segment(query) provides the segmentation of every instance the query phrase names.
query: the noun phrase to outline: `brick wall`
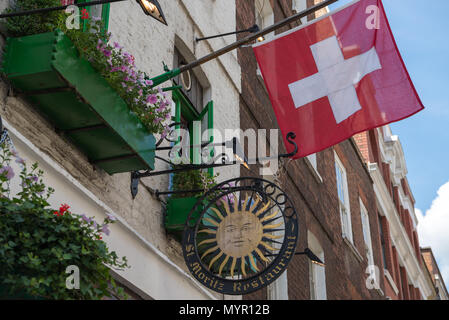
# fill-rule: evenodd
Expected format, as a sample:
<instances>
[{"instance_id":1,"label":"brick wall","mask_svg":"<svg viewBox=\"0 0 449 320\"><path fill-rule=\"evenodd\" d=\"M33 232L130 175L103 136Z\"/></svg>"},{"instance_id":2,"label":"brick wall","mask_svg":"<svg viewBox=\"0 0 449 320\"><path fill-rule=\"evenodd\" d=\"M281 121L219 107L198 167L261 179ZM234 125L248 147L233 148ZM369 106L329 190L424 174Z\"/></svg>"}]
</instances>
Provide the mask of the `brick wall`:
<instances>
[{"instance_id":1,"label":"brick wall","mask_svg":"<svg viewBox=\"0 0 449 320\"><path fill-rule=\"evenodd\" d=\"M370 177L363 160L353 141L349 140L335 146L335 151L344 165L347 172L354 243L353 249L343 240L336 184L334 150L331 148L317 154L318 171L322 179L321 183L304 158L290 163L287 169L287 174L281 178L281 186L292 198L299 216L300 233L297 251L303 251L307 246L307 231L312 232L319 241L325 251L327 299L377 299L381 298L377 291L367 289L365 271L367 267L367 261L362 230L359 199L361 198L369 214L375 264L382 270L382 264L376 203ZM252 50L246 47L238 50L238 57L242 70L242 92L240 98L240 122L242 130L264 128L269 129L278 127L273 110L263 83L257 76L257 64ZM295 256L288 268L288 291L290 299L310 299L309 262L305 256ZM255 10L253 1L237 0L237 30L246 28L255 22ZM291 0L271 0L276 22L293 14ZM263 299L267 297L267 290L262 290L244 297L244 299ZM257 166L253 165L250 172L242 171L242 175L257 175ZM279 139L280 153L285 151L283 142ZM380 289L384 290L383 278ZM287 27L278 32L286 31ZM313 2L308 0L309 6ZM293 23L290 27L297 26Z\"/></svg>"}]
</instances>

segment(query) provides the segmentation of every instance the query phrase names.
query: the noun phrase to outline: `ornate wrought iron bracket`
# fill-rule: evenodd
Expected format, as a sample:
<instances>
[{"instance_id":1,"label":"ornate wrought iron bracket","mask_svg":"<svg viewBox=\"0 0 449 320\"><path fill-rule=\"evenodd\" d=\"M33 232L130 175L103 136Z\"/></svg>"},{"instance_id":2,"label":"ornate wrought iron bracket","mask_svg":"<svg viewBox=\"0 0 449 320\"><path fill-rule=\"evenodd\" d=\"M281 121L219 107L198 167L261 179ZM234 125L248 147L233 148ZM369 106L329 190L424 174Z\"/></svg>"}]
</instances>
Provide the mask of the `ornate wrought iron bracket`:
<instances>
[{"instance_id":1,"label":"ornate wrought iron bracket","mask_svg":"<svg viewBox=\"0 0 449 320\"><path fill-rule=\"evenodd\" d=\"M173 169L157 171L131 172L131 192L133 199L137 196L140 178L164 175L181 172L223 167L241 164L248 168L248 163L255 163L272 159L280 159L295 156L298 152L298 145L292 140L296 138L295 133L291 132L286 135L287 141L294 146L294 150L289 153L268 157L261 158L257 157L248 161L236 137L230 141L219 143L215 143L206 142L199 146L194 146L202 149L217 146L222 146L226 148L231 148L234 155L234 161L229 161L227 154L223 153L215 157L208 164L176 164L157 155L156 159L160 160L172 166ZM170 142L179 142L176 140L171 140L169 135L159 140L156 145L156 151L173 151L173 146L165 147L159 147L164 140L164 139ZM186 190L181 193L201 192L207 190ZM157 192L157 196L164 194L172 194L175 192L169 191L165 192ZM169 126L173 127L181 125L180 123L174 123ZM216 163L221 160L221 163Z\"/></svg>"}]
</instances>

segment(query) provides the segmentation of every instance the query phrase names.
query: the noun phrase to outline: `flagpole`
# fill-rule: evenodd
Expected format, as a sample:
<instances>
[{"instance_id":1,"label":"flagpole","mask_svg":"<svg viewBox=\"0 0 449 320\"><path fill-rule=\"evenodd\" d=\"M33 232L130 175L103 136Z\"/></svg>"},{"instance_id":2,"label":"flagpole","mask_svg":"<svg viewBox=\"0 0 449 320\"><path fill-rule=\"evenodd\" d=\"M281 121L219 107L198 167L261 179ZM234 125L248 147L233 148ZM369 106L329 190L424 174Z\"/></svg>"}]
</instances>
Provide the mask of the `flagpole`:
<instances>
[{"instance_id":1,"label":"flagpole","mask_svg":"<svg viewBox=\"0 0 449 320\"><path fill-rule=\"evenodd\" d=\"M326 0L305 10L272 25L256 33L250 35L223 48L179 68L167 71L167 72L151 79L153 82L153 87L157 86L177 76L181 73L190 70L231 51L239 47L255 40L258 38L277 30L289 24L305 17L338 1L339 0Z\"/></svg>"},{"instance_id":2,"label":"flagpole","mask_svg":"<svg viewBox=\"0 0 449 320\"><path fill-rule=\"evenodd\" d=\"M218 57L231 51L243 45L253 41L263 36L279 29L289 24L305 17L338 1L339 0L327 0L319 3L305 10L285 19L274 24L256 33L250 35L223 48L181 67L179 70L180 73L194 68Z\"/></svg>"}]
</instances>

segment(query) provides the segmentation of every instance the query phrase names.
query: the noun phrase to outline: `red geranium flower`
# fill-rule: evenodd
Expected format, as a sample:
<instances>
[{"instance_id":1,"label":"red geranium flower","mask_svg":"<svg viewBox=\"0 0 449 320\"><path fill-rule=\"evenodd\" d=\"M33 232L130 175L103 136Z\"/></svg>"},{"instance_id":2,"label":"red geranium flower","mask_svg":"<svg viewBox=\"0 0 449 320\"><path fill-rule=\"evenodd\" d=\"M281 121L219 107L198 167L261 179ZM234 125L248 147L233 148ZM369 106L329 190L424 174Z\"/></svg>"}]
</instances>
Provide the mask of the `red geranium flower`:
<instances>
[{"instance_id":1,"label":"red geranium flower","mask_svg":"<svg viewBox=\"0 0 449 320\"><path fill-rule=\"evenodd\" d=\"M70 206L66 204L62 204L60 208L59 207L59 211L54 211L54 215L61 216L63 216L65 212L67 212L70 207Z\"/></svg>"}]
</instances>

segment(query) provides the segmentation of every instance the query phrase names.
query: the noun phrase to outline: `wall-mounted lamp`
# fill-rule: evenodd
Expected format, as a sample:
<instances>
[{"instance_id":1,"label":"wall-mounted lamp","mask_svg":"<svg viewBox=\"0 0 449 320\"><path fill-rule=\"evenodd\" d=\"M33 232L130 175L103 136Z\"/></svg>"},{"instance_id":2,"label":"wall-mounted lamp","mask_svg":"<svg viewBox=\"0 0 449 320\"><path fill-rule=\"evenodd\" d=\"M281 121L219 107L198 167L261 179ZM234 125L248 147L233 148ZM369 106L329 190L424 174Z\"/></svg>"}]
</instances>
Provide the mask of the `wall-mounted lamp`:
<instances>
[{"instance_id":1,"label":"wall-mounted lamp","mask_svg":"<svg viewBox=\"0 0 449 320\"><path fill-rule=\"evenodd\" d=\"M260 29L258 25L256 24L251 27L247 29L243 30L236 31L218 35L200 38L196 38L196 40L197 42L214 38L222 37L230 35L248 32L251 33L256 33L260 31Z\"/></svg>"},{"instance_id":2,"label":"wall-mounted lamp","mask_svg":"<svg viewBox=\"0 0 449 320\"><path fill-rule=\"evenodd\" d=\"M249 170L250 170L249 166L248 165L248 160L241 145L239 141L235 136L230 142L226 142L226 147L232 148L234 157L236 161L242 165Z\"/></svg>"},{"instance_id":3,"label":"wall-mounted lamp","mask_svg":"<svg viewBox=\"0 0 449 320\"><path fill-rule=\"evenodd\" d=\"M140 5L145 13L146 14L154 18L160 22L166 25L167 25L167 23L161 7L157 0L136 0Z\"/></svg>"},{"instance_id":4,"label":"wall-mounted lamp","mask_svg":"<svg viewBox=\"0 0 449 320\"><path fill-rule=\"evenodd\" d=\"M139 3L146 15L148 15L154 18L160 22L167 25L165 18L160 5L157 0L137 0L138 4ZM19 12L13 12L4 14L0 14L0 18L6 18L30 15L55 11L64 10L73 4L68 4L61 6L56 7L42 8ZM110 3L117 2L126 1L128 0L98 0L94 1L76 4L76 6L80 8L85 7Z\"/></svg>"},{"instance_id":5,"label":"wall-mounted lamp","mask_svg":"<svg viewBox=\"0 0 449 320\"><path fill-rule=\"evenodd\" d=\"M312 251L308 248L307 248L303 251L305 252L296 252L295 255L306 255L311 261L313 263L320 266L325 267L325 265Z\"/></svg>"}]
</instances>

